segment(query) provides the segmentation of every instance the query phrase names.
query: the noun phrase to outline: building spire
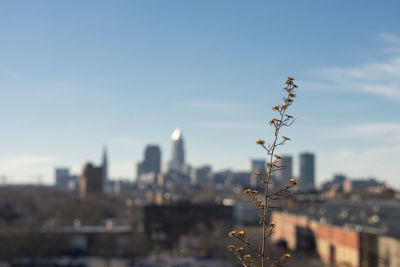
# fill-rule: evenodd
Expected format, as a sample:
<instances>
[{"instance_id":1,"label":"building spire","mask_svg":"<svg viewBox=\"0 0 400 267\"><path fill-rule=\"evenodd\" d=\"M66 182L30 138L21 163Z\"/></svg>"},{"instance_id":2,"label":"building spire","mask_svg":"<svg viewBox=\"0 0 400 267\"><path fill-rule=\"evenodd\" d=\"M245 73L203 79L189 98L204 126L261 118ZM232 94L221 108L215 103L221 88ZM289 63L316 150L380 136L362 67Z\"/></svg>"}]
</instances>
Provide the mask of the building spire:
<instances>
[{"instance_id":1,"label":"building spire","mask_svg":"<svg viewBox=\"0 0 400 267\"><path fill-rule=\"evenodd\" d=\"M102 168L103 183L105 184L108 180L108 166L107 149L105 144L103 147Z\"/></svg>"}]
</instances>

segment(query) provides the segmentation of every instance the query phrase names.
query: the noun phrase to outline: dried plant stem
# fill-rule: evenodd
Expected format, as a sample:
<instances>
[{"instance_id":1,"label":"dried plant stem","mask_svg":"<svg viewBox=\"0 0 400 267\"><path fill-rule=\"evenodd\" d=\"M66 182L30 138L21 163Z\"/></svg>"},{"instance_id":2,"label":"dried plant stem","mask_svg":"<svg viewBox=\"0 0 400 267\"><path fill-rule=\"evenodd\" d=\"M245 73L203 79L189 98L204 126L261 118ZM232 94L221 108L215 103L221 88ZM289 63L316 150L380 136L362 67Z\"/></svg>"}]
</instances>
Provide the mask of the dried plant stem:
<instances>
[{"instance_id":1,"label":"dried plant stem","mask_svg":"<svg viewBox=\"0 0 400 267\"><path fill-rule=\"evenodd\" d=\"M271 177L273 169L272 167L268 169L266 182L264 185L265 189L264 194L264 210L262 222L263 226L262 247L261 256L262 254L261 261L261 266L264 267L265 265L265 248L267 236L267 217L268 211L270 204L269 194L270 188L269 186L271 182ZM284 111L280 113L281 117L279 121L280 123L276 128L275 126L274 140L270 150L268 154L269 154L270 158L269 159L269 166L273 166L275 149L277 146L277 142L279 134L279 132L285 113L286 110L282 110Z\"/></svg>"},{"instance_id":2,"label":"dried plant stem","mask_svg":"<svg viewBox=\"0 0 400 267\"><path fill-rule=\"evenodd\" d=\"M256 143L264 148L267 154L268 160L266 164L267 172L261 173L257 171L256 176L259 178L264 191L263 201L257 199L258 191L249 189L244 190L243 193L248 195L255 205L260 217L260 224L262 224L262 238L260 246L257 249L250 245L243 230L239 231L230 231L229 236L237 239L243 243L247 249L255 253L261 260L261 266L265 267L267 262L270 261L272 266L282 266L291 257L290 254L285 254L280 258L274 258L266 256L266 240L275 232L276 223L271 221L268 214L272 202L286 196L291 188L298 184L292 177L289 181L289 185L282 188L271 193L272 175L274 171L282 170L285 166L278 165L281 156L275 154L276 148L283 144L290 139L282 135L282 141L279 141L279 137L280 129L284 126L291 126L294 121L293 117L286 114L287 109L293 102L296 95L294 91L297 85L293 83L293 78L289 77L285 83L284 89L287 93L287 96L283 98L284 104L273 106L273 111L277 111L279 114L278 118L273 119L268 123L275 128L272 145L265 146L265 140L259 139ZM233 252L244 267L250 266L253 262L250 254L242 255L244 248L231 245L227 247Z\"/></svg>"}]
</instances>

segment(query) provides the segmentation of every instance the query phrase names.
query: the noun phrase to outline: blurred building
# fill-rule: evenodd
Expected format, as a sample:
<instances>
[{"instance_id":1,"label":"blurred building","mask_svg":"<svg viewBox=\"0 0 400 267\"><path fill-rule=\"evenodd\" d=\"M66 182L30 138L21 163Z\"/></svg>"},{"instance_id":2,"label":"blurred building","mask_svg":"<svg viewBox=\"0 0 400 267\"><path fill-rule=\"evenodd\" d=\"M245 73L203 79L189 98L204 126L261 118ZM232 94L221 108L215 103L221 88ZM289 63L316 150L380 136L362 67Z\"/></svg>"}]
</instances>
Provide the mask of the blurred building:
<instances>
[{"instance_id":1,"label":"blurred building","mask_svg":"<svg viewBox=\"0 0 400 267\"><path fill-rule=\"evenodd\" d=\"M55 184L56 188L63 189L68 189L68 185L70 180L70 173L68 168L56 168L55 171Z\"/></svg>"},{"instance_id":2,"label":"blurred building","mask_svg":"<svg viewBox=\"0 0 400 267\"><path fill-rule=\"evenodd\" d=\"M67 168L56 168L55 171L55 187L58 189L74 191L78 189L79 185L79 176L75 175L71 175L69 169Z\"/></svg>"},{"instance_id":3,"label":"blurred building","mask_svg":"<svg viewBox=\"0 0 400 267\"><path fill-rule=\"evenodd\" d=\"M180 129L175 129L171 137L172 139L172 156L169 165L170 170L175 171L184 171L185 169L185 159L184 146L184 142L182 133Z\"/></svg>"},{"instance_id":4,"label":"blurred building","mask_svg":"<svg viewBox=\"0 0 400 267\"><path fill-rule=\"evenodd\" d=\"M229 177L226 182L226 185L229 186L234 186L249 187L251 186L250 181L251 174L250 172L242 171L240 172L231 172Z\"/></svg>"},{"instance_id":5,"label":"blurred building","mask_svg":"<svg viewBox=\"0 0 400 267\"><path fill-rule=\"evenodd\" d=\"M400 266L400 239L387 236L382 236L378 237L378 249L379 249L378 253L379 257L378 264L379 267L396 267Z\"/></svg>"},{"instance_id":6,"label":"blurred building","mask_svg":"<svg viewBox=\"0 0 400 267\"><path fill-rule=\"evenodd\" d=\"M231 175L232 172L229 170L225 170L223 171L219 171L215 173L214 172L213 180L214 184L218 187L222 188L228 180Z\"/></svg>"},{"instance_id":7,"label":"blurred building","mask_svg":"<svg viewBox=\"0 0 400 267\"><path fill-rule=\"evenodd\" d=\"M102 169L103 185L105 185L108 181L108 163L107 150L105 145L103 149L102 165Z\"/></svg>"},{"instance_id":8,"label":"blurred building","mask_svg":"<svg viewBox=\"0 0 400 267\"><path fill-rule=\"evenodd\" d=\"M266 172L266 163L265 159L251 159L249 162L249 170L251 174L250 180L250 184L252 187L256 187L259 186L259 179L256 174L256 173L260 173L265 174Z\"/></svg>"},{"instance_id":9,"label":"blurred building","mask_svg":"<svg viewBox=\"0 0 400 267\"><path fill-rule=\"evenodd\" d=\"M205 165L207 166L203 166L197 167L192 169L190 173L191 184L203 184L201 185L207 184L211 181L212 175L212 170L211 166Z\"/></svg>"},{"instance_id":10,"label":"blurred building","mask_svg":"<svg viewBox=\"0 0 400 267\"><path fill-rule=\"evenodd\" d=\"M319 201L290 201L283 211L273 211L272 220L277 223L276 233L273 237L275 241L288 249L319 256L324 263L329 266L369 267L382 266L399 266L400 258L400 228L398 227L400 219L400 203L396 201L381 201L375 199L370 201L346 201L340 200L323 202Z\"/></svg>"},{"instance_id":11,"label":"blurred building","mask_svg":"<svg viewBox=\"0 0 400 267\"><path fill-rule=\"evenodd\" d=\"M377 232L370 232L366 229L360 232L360 228L353 227L341 227L327 223L323 221L313 220L308 217L274 211L272 219L277 222L276 233L273 238L281 244L285 244L288 249L299 251L312 255L318 255L323 262L328 266L368 267L376 267L378 263Z\"/></svg>"},{"instance_id":12,"label":"blurred building","mask_svg":"<svg viewBox=\"0 0 400 267\"><path fill-rule=\"evenodd\" d=\"M280 158L277 162L277 164L280 168L274 173L275 182L274 187L276 186L279 188L281 188L287 185L288 185L288 181L292 178L293 178L292 165L292 156L281 156L281 160Z\"/></svg>"},{"instance_id":13,"label":"blurred building","mask_svg":"<svg viewBox=\"0 0 400 267\"><path fill-rule=\"evenodd\" d=\"M158 145L149 145L145 148L144 159L144 160L137 165L137 179L139 182L148 183L156 183L157 181L157 177L160 172L161 160L161 151Z\"/></svg>"},{"instance_id":14,"label":"blurred building","mask_svg":"<svg viewBox=\"0 0 400 267\"><path fill-rule=\"evenodd\" d=\"M83 200L89 196L96 195L101 195L103 192L103 172L102 167L96 167L91 164L92 163L87 163L84 167L80 182L80 196Z\"/></svg>"},{"instance_id":15,"label":"blurred building","mask_svg":"<svg viewBox=\"0 0 400 267\"><path fill-rule=\"evenodd\" d=\"M343 190L343 185L346 180L347 179L345 175L341 174L335 174L332 179L333 180L326 181L328 182L323 183L321 188L324 192L325 191L332 189L330 188L334 186L340 189L341 190Z\"/></svg>"},{"instance_id":16,"label":"blurred building","mask_svg":"<svg viewBox=\"0 0 400 267\"><path fill-rule=\"evenodd\" d=\"M315 188L315 158L314 154L310 153L303 153L301 154L300 155L300 177L299 175L300 188L304 190L307 190Z\"/></svg>"},{"instance_id":17,"label":"blurred building","mask_svg":"<svg viewBox=\"0 0 400 267\"><path fill-rule=\"evenodd\" d=\"M228 206L209 204L192 204L187 202L185 203L179 203L171 205L149 205L144 208L144 214L145 232L149 239L154 242L165 247L170 248L178 246L180 236L187 234L190 232L196 234L196 229L199 235L203 235L222 226L224 232L232 226L233 208L232 206Z\"/></svg>"},{"instance_id":18,"label":"blurred building","mask_svg":"<svg viewBox=\"0 0 400 267\"><path fill-rule=\"evenodd\" d=\"M348 180L344 181L343 186L343 191L346 193L360 193L364 192L378 188L382 188L382 190L385 186L384 183L380 183L371 177L370 179L364 179Z\"/></svg>"}]
</instances>

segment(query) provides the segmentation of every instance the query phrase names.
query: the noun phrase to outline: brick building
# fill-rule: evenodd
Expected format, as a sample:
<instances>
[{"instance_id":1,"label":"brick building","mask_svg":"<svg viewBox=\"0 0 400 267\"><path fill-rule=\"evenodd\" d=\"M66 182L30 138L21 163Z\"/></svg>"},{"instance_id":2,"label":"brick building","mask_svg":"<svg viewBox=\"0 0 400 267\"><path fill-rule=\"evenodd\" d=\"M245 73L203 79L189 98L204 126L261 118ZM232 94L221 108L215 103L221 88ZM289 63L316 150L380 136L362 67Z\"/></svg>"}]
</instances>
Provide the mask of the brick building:
<instances>
[{"instance_id":1,"label":"brick building","mask_svg":"<svg viewBox=\"0 0 400 267\"><path fill-rule=\"evenodd\" d=\"M102 167L96 167L90 163L89 163L84 166L82 176L80 182L80 196L83 200L89 196L94 195L99 195L103 193L103 172Z\"/></svg>"},{"instance_id":2,"label":"brick building","mask_svg":"<svg viewBox=\"0 0 400 267\"><path fill-rule=\"evenodd\" d=\"M368 229L363 229L363 231L357 227L353 228L349 228L328 224L322 221L318 221L307 217L283 212L274 212L272 216L273 221L277 222L276 234L273 236L276 241L285 242L288 249L293 250L301 251L318 256L326 265L359 267L378 266L378 259L377 234L370 233Z\"/></svg>"}]
</instances>

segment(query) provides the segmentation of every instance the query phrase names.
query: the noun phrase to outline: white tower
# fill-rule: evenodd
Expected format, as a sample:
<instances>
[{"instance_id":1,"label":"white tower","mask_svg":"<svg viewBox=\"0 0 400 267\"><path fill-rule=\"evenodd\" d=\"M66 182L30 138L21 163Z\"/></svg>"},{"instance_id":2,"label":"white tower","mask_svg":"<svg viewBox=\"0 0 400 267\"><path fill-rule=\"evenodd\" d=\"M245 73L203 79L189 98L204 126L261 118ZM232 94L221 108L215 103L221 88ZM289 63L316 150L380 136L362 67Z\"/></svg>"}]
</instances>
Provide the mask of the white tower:
<instances>
[{"instance_id":1,"label":"white tower","mask_svg":"<svg viewBox=\"0 0 400 267\"><path fill-rule=\"evenodd\" d=\"M185 165L184 152L184 145L183 136L180 129L176 128L171 137L172 139L172 155L170 163L170 168L173 170L179 171L183 171Z\"/></svg>"}]
</instances>

